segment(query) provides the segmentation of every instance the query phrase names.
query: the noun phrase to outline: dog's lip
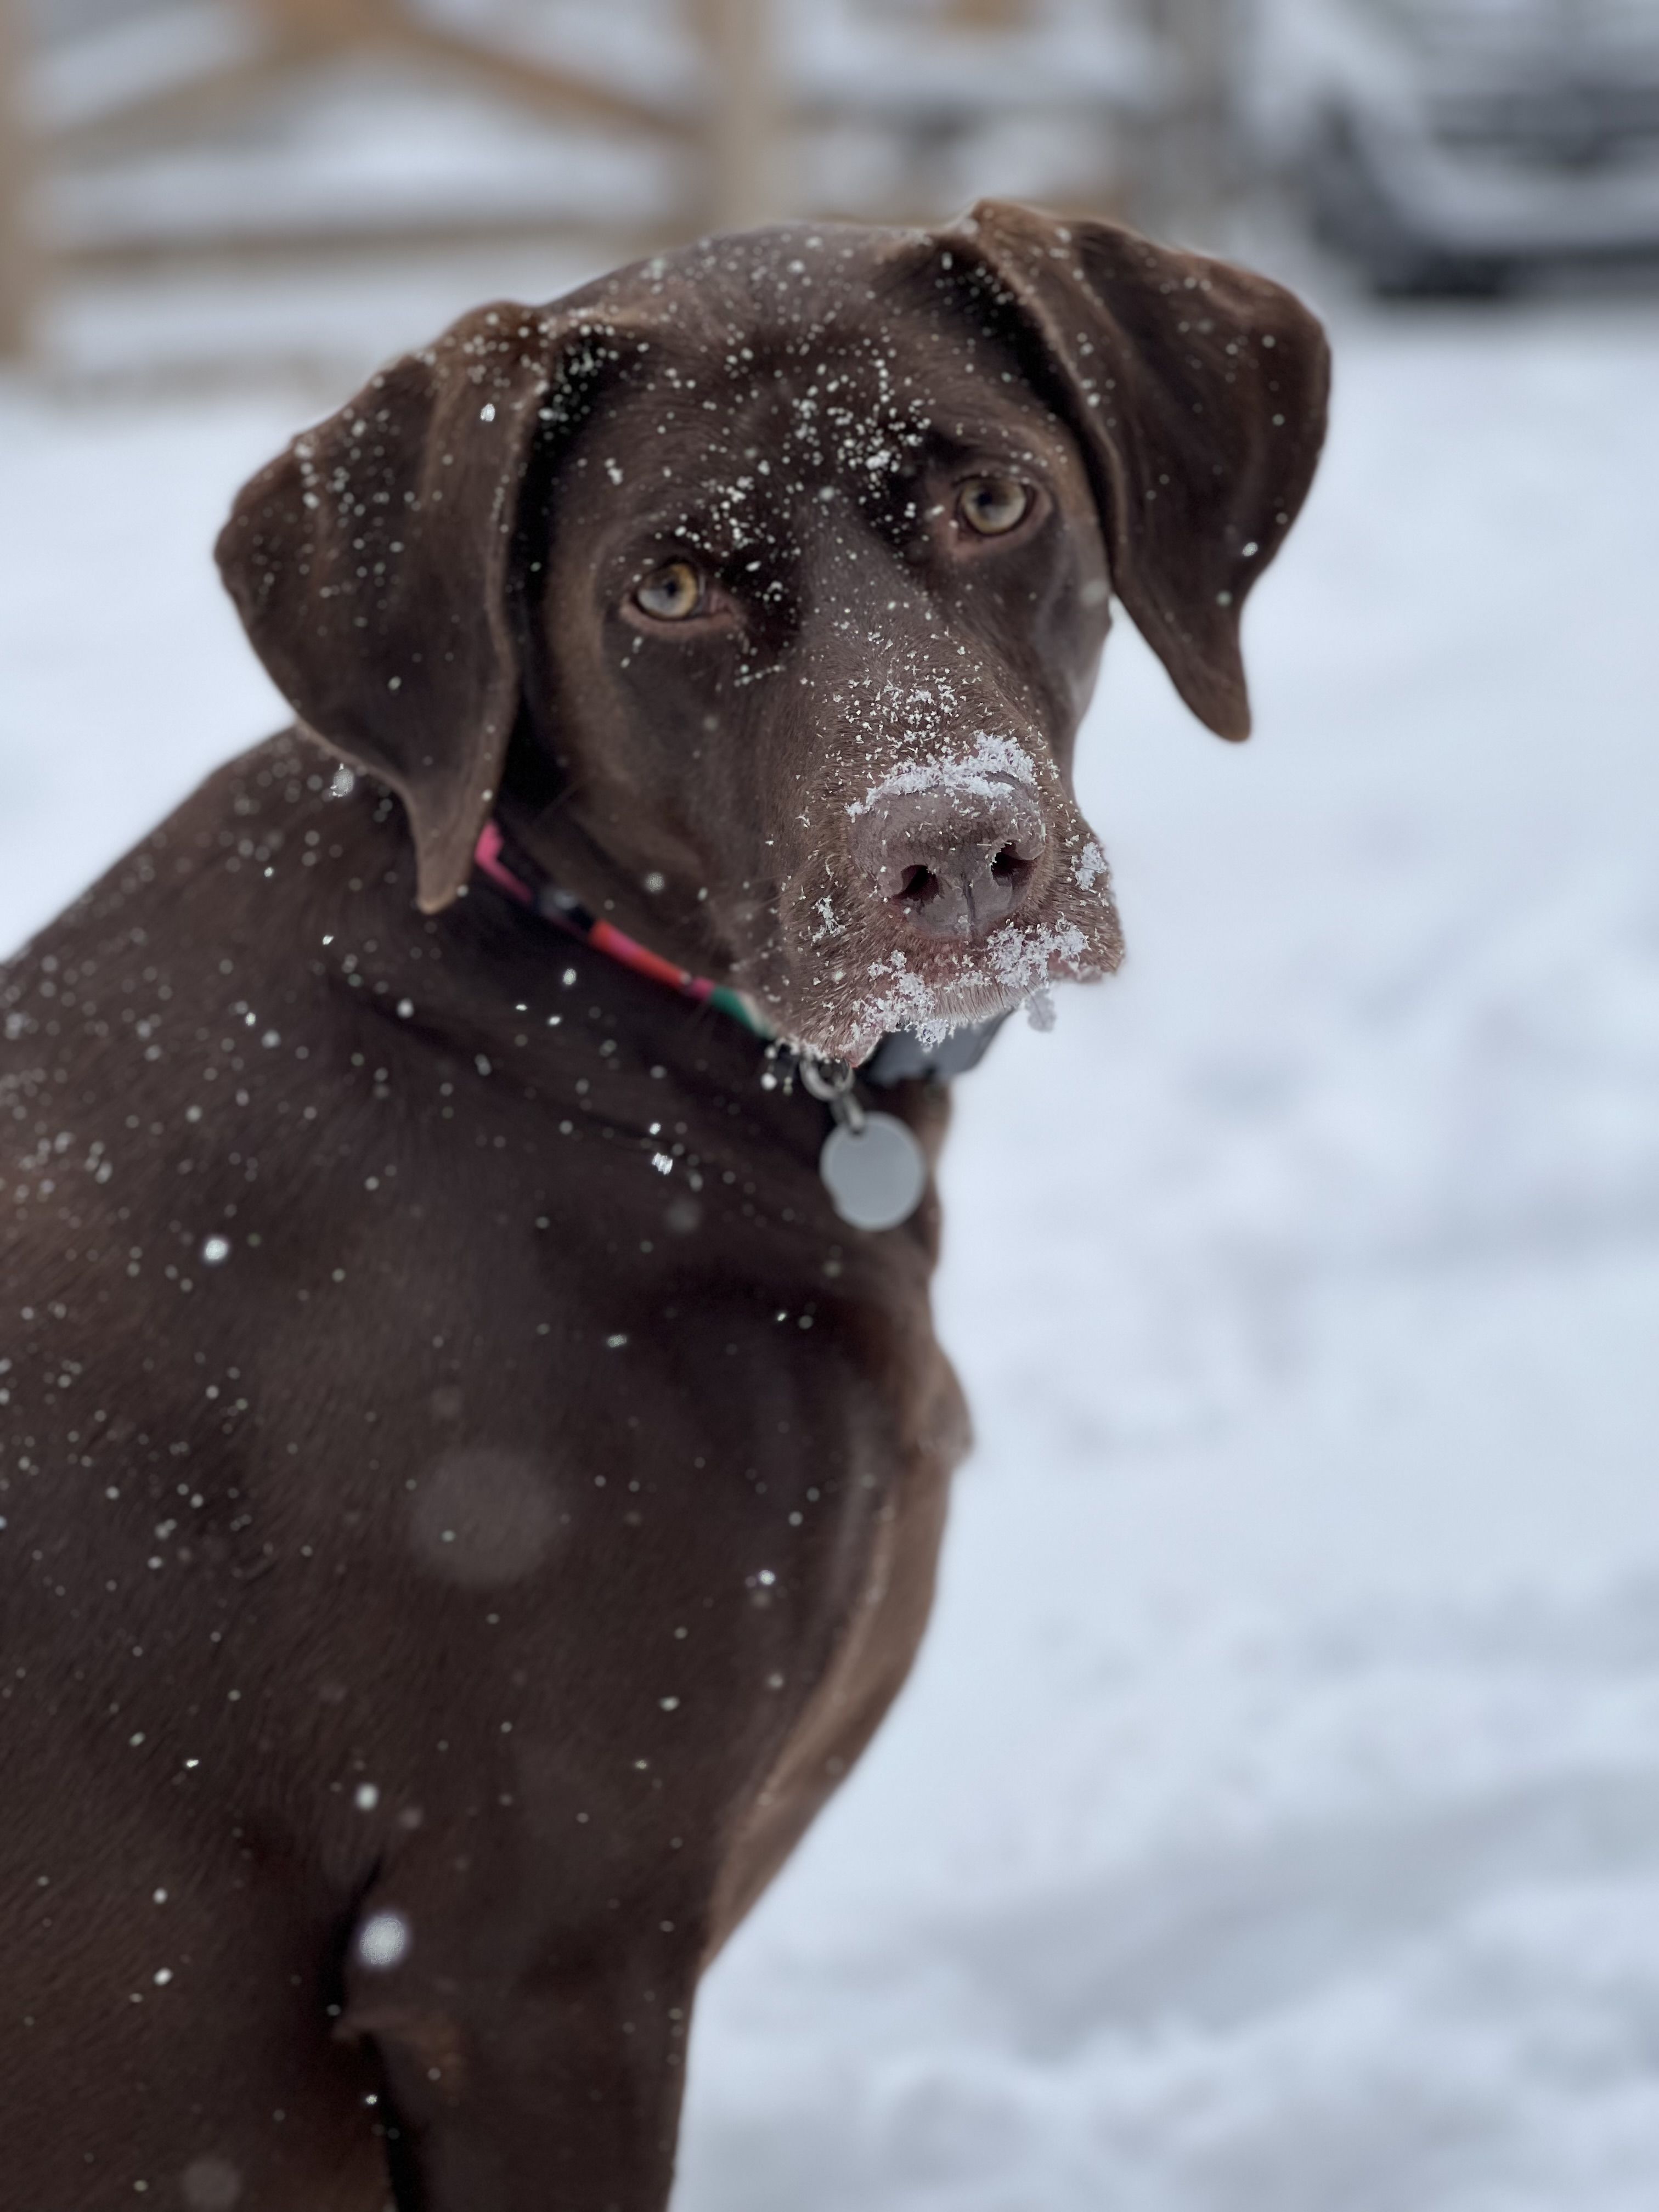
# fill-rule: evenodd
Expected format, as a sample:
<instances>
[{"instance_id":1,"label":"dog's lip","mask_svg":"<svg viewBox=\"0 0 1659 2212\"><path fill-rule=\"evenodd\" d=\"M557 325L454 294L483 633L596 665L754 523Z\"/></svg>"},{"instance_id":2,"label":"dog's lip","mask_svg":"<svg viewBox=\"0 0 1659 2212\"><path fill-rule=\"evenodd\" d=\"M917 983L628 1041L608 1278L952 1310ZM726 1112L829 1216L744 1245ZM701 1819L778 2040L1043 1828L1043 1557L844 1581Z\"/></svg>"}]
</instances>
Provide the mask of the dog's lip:
<instances>
[{"instance_id":1,"label":"dog's lip","mask_svg":"<svg viewBox=\"0 0 1659 2212\"><path fill-rule=\"evenodd\" d=\"M981 1000L959 1012L928 1014L924 1009L887 1005L857 1019L798 1024L782 1032L787 1041L820 1057L860 1066L871 1058L886 1036L902 1031L918 1035L932 1047L958 1030L974 1027L1014 1012L1033 994L1031 990L988 984Z\"/></svg>"},{"instance_id":2,"label":"dog's lip","mask_svg":"<svg viewBox=\"0 0 1659 2212\"><path fill-rule=\"evenodd\" d=\"M788 1039L821 1054L858 1061L868 1057L883 1036L901 1030L916 1030L933 1042L950 1032L1012 1012L1050 982L1099 981L1115 969L1122 954L1115 908L1109 896L1094 902L1091 929L1055 902L1043 901L1039 911L1006 918L973 942L902 937L890 927L857 933L844 960L826 959L821 945L810 965L817 972L802 997L818 1003L809 1013L787 986L773 1007L781 1031Z\"/></svg>"},{"instance_id":3,"label":"dog's lip","mask_svg":"<svg viewBox=\"0 0 1659 2212\"><path fill-rule=\"evenodd\" d=\"M775 879L765 939L733 962L733 981L755 994L780 1036L822 1054L860 1061L887 1035L902 1029L931 1033L932 1039L1005 1015L1052 982L1099 980L1117 969L1123 947L1106 854L1092 827L1064 789L1042 796L1043 844L1022 902L969 935L948 937L915 928L894 901L882 896L839 838L818 844Z\"/></svg>"}]
</instances>

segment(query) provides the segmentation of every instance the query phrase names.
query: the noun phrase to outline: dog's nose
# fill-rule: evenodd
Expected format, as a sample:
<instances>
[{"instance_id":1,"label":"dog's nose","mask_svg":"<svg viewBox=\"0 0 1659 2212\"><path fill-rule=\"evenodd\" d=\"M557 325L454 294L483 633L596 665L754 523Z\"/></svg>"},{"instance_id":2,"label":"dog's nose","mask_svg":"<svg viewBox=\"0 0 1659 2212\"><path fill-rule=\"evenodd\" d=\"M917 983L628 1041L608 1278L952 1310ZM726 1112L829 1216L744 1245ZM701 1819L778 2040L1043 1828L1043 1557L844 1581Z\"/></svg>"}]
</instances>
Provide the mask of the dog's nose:
<instances>
[{"instance_id":1,"label":"dog's nose","mask_svg":"<svg viewBox=\"0 0 1659 2212\"><path fill-rule=\"evenodd\" d=\"M979 938L1023 907L1047 841L1042 815L1034 790L1011 776L997 775L939 782L920 790L891 790L876 795L855 820L852 836L853 857L878 892L920 933L939 938Z\"/></svg>"}]
</instances>

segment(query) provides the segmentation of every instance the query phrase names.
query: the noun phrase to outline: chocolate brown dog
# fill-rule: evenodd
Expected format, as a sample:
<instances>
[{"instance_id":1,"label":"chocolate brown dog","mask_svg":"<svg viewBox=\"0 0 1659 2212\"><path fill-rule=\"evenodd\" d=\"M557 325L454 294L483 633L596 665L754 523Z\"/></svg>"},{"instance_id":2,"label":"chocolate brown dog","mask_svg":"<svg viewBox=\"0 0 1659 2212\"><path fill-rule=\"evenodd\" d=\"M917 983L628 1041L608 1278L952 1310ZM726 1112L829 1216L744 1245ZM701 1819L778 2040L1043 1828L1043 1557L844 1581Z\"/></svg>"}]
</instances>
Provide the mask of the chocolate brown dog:
<instances>
[{"instance_id":1,"label":"chocolate brown dog","mask_svg":"<svg viewBox=\"0 0 1659 2212\"><path fill-rule=\"evenodd\" d=\"M1246 734L1238 614L1304 498L1322 436L1327 360L1316 325L1272 283L1090 223L994 204L940 234L796 228L714 241L636 266L543 310L497 305L383 373L243 491L219 549L228 585L300 726L219 773L0 978L0 2208L97 2212L135 2202L222 2212L657 2212L669 2192L686 2032L698 1976L867 1740L906 1673L927 1613L947 1478L967 1434L959 1390L929 1327L936 1204L881 1231L841 1220L817 1171L830 1116L755 1028L807 1057L918 1075L860 1091L937 1148L947 1108L927 1046L1120 956L1104 857L1071 796L1070 754L1116 594L1211 728ZM617 930L727 993L738 1018L611 958Z\"/></svg>"}]
</instances>

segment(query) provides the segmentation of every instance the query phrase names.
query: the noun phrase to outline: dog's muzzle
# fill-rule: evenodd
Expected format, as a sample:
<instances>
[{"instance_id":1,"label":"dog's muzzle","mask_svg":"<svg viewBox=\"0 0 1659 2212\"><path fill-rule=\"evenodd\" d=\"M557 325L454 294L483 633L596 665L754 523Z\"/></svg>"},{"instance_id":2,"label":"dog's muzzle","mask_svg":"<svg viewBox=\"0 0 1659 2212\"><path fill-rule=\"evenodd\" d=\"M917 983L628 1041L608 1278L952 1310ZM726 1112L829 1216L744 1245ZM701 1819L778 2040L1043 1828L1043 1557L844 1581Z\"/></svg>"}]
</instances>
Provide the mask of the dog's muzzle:
<instances>
[{"instance_id":1,"label":"dog's muzzle","mask_svg":"<svg viewBox=\"0 0 1659 2212\"><path fill-rule=\"evenodd\" d=\"M878 787L855 817L850 842L854 863L904 931L928 939L963 942L981 939L1028 904L1048 837L1036 790L1011 774L1001 770L961 776L943 774L921 788Z\"/></svg>"}]
</instances>

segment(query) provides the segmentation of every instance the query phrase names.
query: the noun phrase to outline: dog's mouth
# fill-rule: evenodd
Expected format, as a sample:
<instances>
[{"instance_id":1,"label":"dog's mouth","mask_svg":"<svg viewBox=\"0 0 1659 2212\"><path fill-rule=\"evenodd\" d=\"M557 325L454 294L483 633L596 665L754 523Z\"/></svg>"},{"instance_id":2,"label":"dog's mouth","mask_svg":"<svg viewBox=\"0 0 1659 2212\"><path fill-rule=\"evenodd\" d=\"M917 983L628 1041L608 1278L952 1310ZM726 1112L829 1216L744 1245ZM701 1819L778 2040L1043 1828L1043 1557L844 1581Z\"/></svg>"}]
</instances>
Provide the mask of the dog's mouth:
<instances>
[{"instance_id":1,"label":"dog's mouth","mask_svg":"<svg viewBox=\"0 0 1659 2212\"><path fill-rule=\"evenodd\" d=\"M1062 981L1098 981L1120 964L1122 944L1105 854L1055 774L1035 772L1028 753L1006 740L981 740L974 755L939 765L904 765L842 810L849 827L839 851L820 855L780 890L777 938L754 978L774 1019L790 1041L819 1054L860 1063L886 1035L903 1029L935 1045L953 1030L996 1018Z\"/></svg>"}]
</instances>

